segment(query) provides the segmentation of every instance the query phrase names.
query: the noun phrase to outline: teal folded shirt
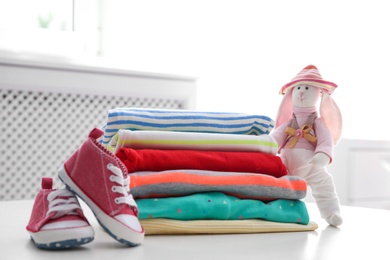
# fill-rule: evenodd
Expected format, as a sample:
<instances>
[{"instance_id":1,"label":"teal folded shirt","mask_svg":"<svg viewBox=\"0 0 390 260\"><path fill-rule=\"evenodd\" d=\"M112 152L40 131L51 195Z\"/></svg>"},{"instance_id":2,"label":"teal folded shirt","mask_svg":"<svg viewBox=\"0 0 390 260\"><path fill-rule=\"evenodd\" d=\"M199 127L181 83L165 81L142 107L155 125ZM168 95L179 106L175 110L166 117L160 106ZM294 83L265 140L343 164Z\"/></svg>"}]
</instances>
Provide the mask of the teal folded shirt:
<instances>
[{"instance_id":1,"label":"teal folded shirt","mask_svg":"<svg viewBox=\"0 0 390 260\"><path fill-rule=\"evenodd\" d=\"M140 219L153 218L166 218L180 220L232 220L255 219L260 219L277 222L307 224L309 223L309 215L305 203L300 200L287 200L281 199L266 203L258 200L245 199L241 199L219 192L210 192L206 193L199 193L187 196L177 197L160 198L140 199L136 200L138 207Z\"/></svg>"}]
</instances>

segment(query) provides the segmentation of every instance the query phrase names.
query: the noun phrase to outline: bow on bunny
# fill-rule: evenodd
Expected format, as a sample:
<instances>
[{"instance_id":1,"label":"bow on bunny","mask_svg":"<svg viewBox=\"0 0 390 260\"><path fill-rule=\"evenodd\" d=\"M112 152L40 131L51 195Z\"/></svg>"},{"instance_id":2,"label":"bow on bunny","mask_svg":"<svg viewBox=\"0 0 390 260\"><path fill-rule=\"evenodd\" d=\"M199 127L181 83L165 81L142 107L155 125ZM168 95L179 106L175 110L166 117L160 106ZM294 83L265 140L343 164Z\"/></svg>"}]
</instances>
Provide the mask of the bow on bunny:
<instances>
[{"instance_id":1,"label":"bow on bunny","mask_svg":"<svg viewBox=\"0 0 390 260\"><path fill-rule=\"evenodd\" d=\"M330 225L337 226L342 223L342 219L340 211L339 200L334 185L332 175L329 174L326 167L332 160L333 154L333 147L340 139L342 127L342 119L340 111L337 105L330 96L337 87L335 83L323 80L317 68L313 65L309 65L302 70L288 83L281 88L280 93L284 95L278 111L275 127L271 134L279 146L279 153L290 174L304 178L312 190L312 194L315 199L321 215ZM322 99L318 108L317 106L319 99Z\"/></svg>"},{"instance_id":2,"label":"bow on bunny","mask_svg":"<svg viewBox=\"0 0 390 260\"><path fill-rule=\"evenodd\" d=\"M306 124L301 127L302 128L295 129L291 127L287 127L285 132L291 137L292 137L292 139L288 145L288 148L291 148L295 146L299 139L304 138L309 141L313 143L317 141L317 138L311 134L310 133L310 132L312 128L309 124Z\"/></svg>"}]
</instances>

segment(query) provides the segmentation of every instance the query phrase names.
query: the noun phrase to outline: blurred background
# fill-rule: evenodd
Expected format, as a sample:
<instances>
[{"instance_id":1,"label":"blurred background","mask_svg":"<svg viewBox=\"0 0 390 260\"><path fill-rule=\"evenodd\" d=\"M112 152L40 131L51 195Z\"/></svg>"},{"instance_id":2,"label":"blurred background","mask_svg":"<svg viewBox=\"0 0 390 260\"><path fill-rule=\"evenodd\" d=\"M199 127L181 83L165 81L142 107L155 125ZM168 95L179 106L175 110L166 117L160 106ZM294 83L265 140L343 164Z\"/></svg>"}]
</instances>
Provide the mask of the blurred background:
<instances>
[{"instance_id":1,"label":"blurred background","mask_svg":"<svg viewBox=\"0 0 390 260\"><path fill-rule=\"evenodd\" d=\"M282 85L290 81L301 69L310 64L316 65L324 79L335 82L339 86L333 95L343 114L344 120L343 139L349 140L340 149L340 165L334 165L336 171L348 171L348 175L339 180L341 193L348 203L352 203L356 192L346 186L354 182L352 170L355 158L368 158L359 153L355 157L354 152L374 151L373 159L365 162L364 177L377 167L383 192L360 200L367 201L386 201L385 209L389 200L387 171L390 161L386 120L388 107L390 59L389 15L386 1L375 0L371 1L353 0L337 1L281 0L273 1L251 0L169 0L162 1L109 0L0 0L0 55L76 64L81 61L125 70L186 76L196 78L196 102L194 108L200 110L238 112L264 114L274 118L281 98L278 93ZM344 168L350 163L352 168Z\"/></svg>"}]
</instances>

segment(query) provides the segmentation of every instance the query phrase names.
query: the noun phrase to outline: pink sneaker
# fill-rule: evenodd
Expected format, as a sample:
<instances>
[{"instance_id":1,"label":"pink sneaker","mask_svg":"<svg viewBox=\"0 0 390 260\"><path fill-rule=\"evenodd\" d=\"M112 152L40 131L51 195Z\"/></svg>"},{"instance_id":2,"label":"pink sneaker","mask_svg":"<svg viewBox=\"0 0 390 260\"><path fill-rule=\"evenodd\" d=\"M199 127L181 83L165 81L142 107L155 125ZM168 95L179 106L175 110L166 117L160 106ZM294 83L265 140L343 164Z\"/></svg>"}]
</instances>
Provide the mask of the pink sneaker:
<instances>
[{"instance_id":1,"label":"pink sneaker","mask_svg":"<svg viewBox=\"0 0 390 260\"><path fill-rule=\"evenodd\" d=\"M138 208L129 190L130 178L127 173L127 169L119 159L96 140L104 133L100 130L96 128L90 132L89 136L80 147L65 163L59 170L59 178L88 205L92 210L101 226L116 240L129 246L134 246L138 245L143 241L144 235L144 230L138 219Z\"/></svg>"},{"instance_id":2,"label":"pink sneaker","mask_svg":"<svg viewBox=\"0 0 390 260\"><path fill-rule=\"evenodd\" d=\"M56 190L51 188L53 183L52 178L46 177L42 177L42 188L36 196L31 216L28 224L26 228L37 247L47 249L56 249L69 248L81 245L90 242L94 239L94 232L84 215L76 198L72 192L66 189L62 189Z\"/></svg>"}]
</instances>

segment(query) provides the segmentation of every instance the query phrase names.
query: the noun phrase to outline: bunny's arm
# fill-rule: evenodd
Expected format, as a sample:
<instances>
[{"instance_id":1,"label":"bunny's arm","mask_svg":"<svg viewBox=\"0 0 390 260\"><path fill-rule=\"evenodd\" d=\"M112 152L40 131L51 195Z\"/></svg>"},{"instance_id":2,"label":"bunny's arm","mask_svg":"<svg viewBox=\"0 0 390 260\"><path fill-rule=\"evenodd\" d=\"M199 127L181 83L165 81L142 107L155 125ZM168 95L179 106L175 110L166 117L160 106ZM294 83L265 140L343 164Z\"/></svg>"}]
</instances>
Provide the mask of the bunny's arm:
<instances>
[{"instance_id":1,"label":"bunny's arm","mask_svg":"<svg viewBox=\"0 0 390 260\"><path fill-rule=\"evenodd\" d=\"M279 153L286 143L287 139L287 135L285 131L287 127L291 125L292 120L293 119L289 120L275 128L270 135L272 136L277 143L278 145L278 153Z\"/></svg>"},{"instance_id":2,"label":"bunny's arm","mask_svg":"<svg viewBox=\"0 0 390 260\"><path fill-rule=\"evenodd\" d=\"M315 133L317 138L317 145L315 149L315 154L320 153L326 154L329 158L330 159L329 163L331 163L333 159L333 146L332 137L330 132L321 119L322 118L316 118L314 124Z\"/></svg>"}]
</instances>

